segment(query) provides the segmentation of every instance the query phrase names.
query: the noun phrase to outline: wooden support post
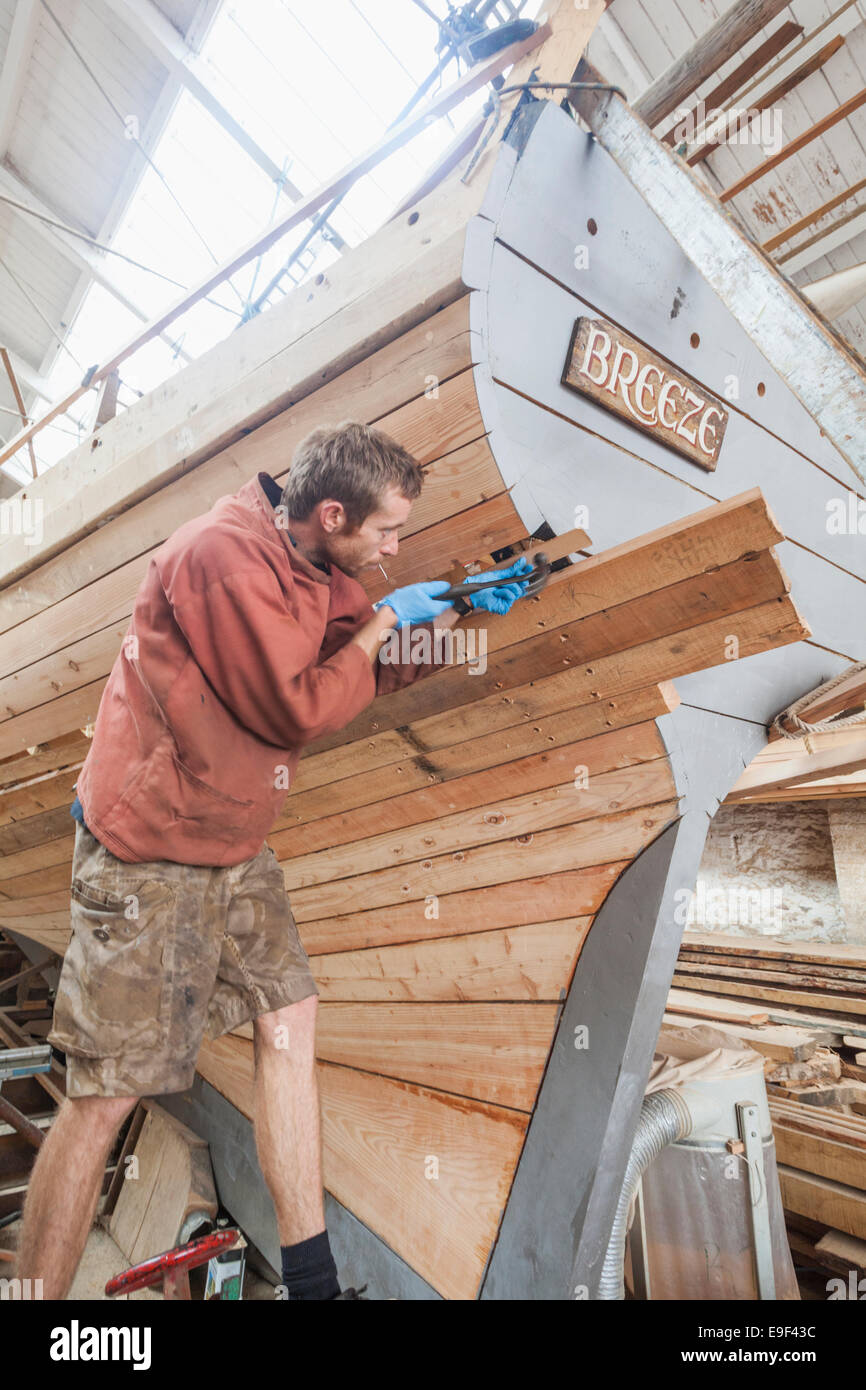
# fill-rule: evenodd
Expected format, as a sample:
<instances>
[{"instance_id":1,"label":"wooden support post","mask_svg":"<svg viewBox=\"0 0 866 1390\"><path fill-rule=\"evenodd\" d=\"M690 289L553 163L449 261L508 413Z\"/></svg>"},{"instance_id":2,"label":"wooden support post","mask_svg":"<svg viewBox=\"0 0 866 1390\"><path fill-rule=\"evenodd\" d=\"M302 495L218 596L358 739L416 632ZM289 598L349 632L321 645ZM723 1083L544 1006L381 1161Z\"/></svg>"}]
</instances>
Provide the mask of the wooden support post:
<instances>
[{"instance_id":1,"label":"wooden support post","mask_svg":"<svg viewBox=\"0 0 866 1390\"><path fill-rule=\"evenodd\" d=\"M0 1094L0 1120L11 1125L13 1129L35 1148L41 1147L45 1137L42 1131L4 1097Z\"/></svg>"},{"instance_id":2,"label":"wooden support post","mask_svg":"<svg viewBox=\"0 0 866 1390\"><path fill-rule=\"evenodd\" d=\"M29 418L26 412L24 401L8 351L5 347L0 347L0 355L10 383L23 426L26 428L29 423ZM37 475L37 464L32 442L28 442L28 450L30 458L32 475L35 479Z\"/></svg>"},{"instance_id":3,"label":"wooden support post","mask_svg":"<svg viewBox=\"0 0 866 1390\"><path fill-rule=\"evenodd\" d=\"M732 57L736 55L748 41L787 7L787 0L739 0L727 12L654 82L635 105L634 110L652 128L677 108L681 101Z\"/></svg>"},{"instance_id":4,"label":"wooden support post","mask_svg":"<svg viewBox=\"0 0 866 1390\"><path fill-rule=\"evenodd\" d=\"M120 382L119 372L115 369L104 379L98 392L96 412L93 427L93 433L97 432L101 426L116 415L118 394Z\"/></svg>"}]
</instances>

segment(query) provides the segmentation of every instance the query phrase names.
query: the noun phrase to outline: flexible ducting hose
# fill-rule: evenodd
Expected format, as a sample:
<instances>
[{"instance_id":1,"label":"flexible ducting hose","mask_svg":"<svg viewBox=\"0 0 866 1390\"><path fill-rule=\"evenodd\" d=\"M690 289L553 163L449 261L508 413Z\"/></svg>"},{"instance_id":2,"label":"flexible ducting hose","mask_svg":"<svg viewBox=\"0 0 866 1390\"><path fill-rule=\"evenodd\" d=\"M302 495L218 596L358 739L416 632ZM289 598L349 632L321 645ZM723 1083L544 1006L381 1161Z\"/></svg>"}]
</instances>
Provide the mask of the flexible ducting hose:
<instances>
[{"instance_id":1,"label":"flexible ducting hose","mask_svg":"<svg viewBox=\"0 0 866 1390\"><path fill-rule=\"evenodd\" d=\"M599 1284L598 1298L604 1300L623 1300L625 1296L624 1283L624 1263L628 1213L641 1176L664 1148L689 1134L692 1128L692 1116L681 1095L673 1090L660 1090L645 1097L632 1149L628 1162Z\"/></svg>"}]
</instances>

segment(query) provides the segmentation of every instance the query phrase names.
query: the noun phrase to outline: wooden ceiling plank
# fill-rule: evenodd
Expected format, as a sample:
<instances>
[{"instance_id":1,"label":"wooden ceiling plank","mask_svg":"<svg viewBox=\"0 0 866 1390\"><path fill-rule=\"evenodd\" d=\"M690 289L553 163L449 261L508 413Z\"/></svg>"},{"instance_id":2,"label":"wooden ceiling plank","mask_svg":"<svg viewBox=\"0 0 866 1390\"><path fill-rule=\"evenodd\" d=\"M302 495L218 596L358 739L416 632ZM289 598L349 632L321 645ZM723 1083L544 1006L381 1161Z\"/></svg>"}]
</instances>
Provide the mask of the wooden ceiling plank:
<instances>
[{"instance_id":1,"label":"wooden ceiling plank","mask_svg":"<svg viewBox=\"0 0 866 1390\"><path fill-rule=\"evenodd\" d=\"M714 111L730 98L753 76L757 74L788 45L803 34L803 26L788 20L702 99L683 120L690 129L694 126L701 110ZM662 138L665 143L672 146L676 143L675 134L679 120Z\"/></svg>"},{"instance_id":2,"label":"wooden ceiling plank","mask_svg":"<svg viewBox=\"0 0 866 1390\"><path fill-rule=\"evenodd\" d=\"M703 143L698 143L696 148L686 151L685 159L689 165L694 166L703 160L715 149L732 141L747 125L753 114L772 108L808 77L823 67L846 42L838 35L769 92L753 101L746 110L736 109L720 129L718 135Z\"/></svg>"},{"instance_id":3,"label":"wooden ceiling plank","mask_svg":"<svg viewBox=\"0 0 866 1390\"><path fill-rule=\"evenodd\" d=\"M726 203L766 175L814 140L819 138L835 125L846 119L866 103L866 87L846 101L839 107L783 146L776 154L770 156L717 195L721 204Z\"/></svg>"},{"instance_id":4,"label":"wooden ceiling plank","mask_svg":"<svg viewBox=\"0 0 866 1390\"><path fill-rule=\"evenodd\" d=\"M836 208L866 188L866 177L835 196L817 208L772 237L762 244L762 249L768 254L821 219Z\"/></svg>"},{"instance_id":5,"label":"wooden ceiling plank","mask_svg":"<svg viewBox=\"0 0 866 1390\"><path fill-rule=\"evenodd\" d=\"M845 0L844 4L813 30L806 34L790 53L780 58L738 95L736 106L756 108L774 90L780 89L802 68L839 37L843 39L861 23L856 0ZM706 141L708 131L706 127L698 131L688 153L692 153Z\"/></svg>"},{"instance_id":6,"label":"wooden ceiling plank","mask_svg":"<svg viewBox=\"0 0 866 1390\"><path fill-rule=\"evenodd\" d=\"M42 15L42 9L39 0L17 0L14 12L0 79L0 164L4 160L9 147L10 139L30 67L30 61Z\"/></svg>"},{"instance_id":7,"label":"wooden ceiling plank","mask_svg":"<svg viewBox=\"0 0 866 1390\"><path fill-rule=\"evenodd\" d=\"M682 101L726 62L740 52L745 44L787 7L788 0L738 0L659 77L634 105L634 111L651 128L673 112Z\"/></svg>"}]
</instances>

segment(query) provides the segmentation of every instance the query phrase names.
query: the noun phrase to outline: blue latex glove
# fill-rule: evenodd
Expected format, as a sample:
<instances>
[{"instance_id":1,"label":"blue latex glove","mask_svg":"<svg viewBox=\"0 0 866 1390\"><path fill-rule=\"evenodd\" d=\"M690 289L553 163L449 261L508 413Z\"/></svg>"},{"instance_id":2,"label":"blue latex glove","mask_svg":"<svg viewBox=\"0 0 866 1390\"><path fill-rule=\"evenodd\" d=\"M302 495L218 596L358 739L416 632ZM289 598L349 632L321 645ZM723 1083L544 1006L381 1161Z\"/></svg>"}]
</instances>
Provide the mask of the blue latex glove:
<instances>
[{"instance_id":1,"label":"blue latex glove","mask_svg":"<svg viewBox=\"0 0 866 1390\"><path fill-rule=\"evenodd\" d=\"M517 582L483 590L474 595L469 595L469 601L475 611L482 610L501 615L507 614L512 606L524 593L528 586L527 582ZM476 580L498 578L505 580L532 571L533 565L522 555L510 568L500 571L490 571L475 577ZM471 575L464 583L470 584L474 581Z\"/></svg>"},{"instance_id":2,"label":"blue latex glove","mask_svg":"<svg viewBox=\"0 0 866 1390\"><path fill-rule=\"evenodd\" d=\"M401 627L409 623L430 621L451 607L450 601L441 602L435 599L435 594L445 592L450 586L446 580L419 583L401 588L374 604L374 610L386 605L393 609L397 617L397 626Z\"/></svg>"}]
</instances>

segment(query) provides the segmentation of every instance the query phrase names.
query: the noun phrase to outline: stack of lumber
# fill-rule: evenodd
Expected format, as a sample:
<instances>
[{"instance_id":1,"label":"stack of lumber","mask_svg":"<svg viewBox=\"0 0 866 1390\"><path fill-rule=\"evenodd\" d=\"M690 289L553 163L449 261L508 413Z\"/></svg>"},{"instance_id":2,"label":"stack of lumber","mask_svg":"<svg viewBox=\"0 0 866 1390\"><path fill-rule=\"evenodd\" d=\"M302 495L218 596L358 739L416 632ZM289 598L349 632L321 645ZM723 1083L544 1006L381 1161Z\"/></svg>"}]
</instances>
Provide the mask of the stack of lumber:
<instances>
[{"instance_id":1,"label":"stack of lumber","mask_svg":"<svg viewBox=\"0 0 866 1390\"><path fill-rule=\"evenodd\" d=\"M851 1268L866 1268L866 949L815 942L786 943L752 938L686 932L664 1018L670 1026L694 1026L711 1020L762 1053L784 1205L794 1259L834 1275Z\"/></svg>"},{"instance_id":2,"label":"stack of lumber","mask_svg":"<svg viewBox=\"0 0 866 1390\"><path fill-rule=\"evenodd\" d=\"M732 999L746 1002L751 1011L766 1012L774 1023L800 1022L804 1019L831 1027L836 1033L858 1033L866 1024L866 948L818 942L780 942L774 939L687 932L683 939L674 977L676 991L684 990L693 996L708 996L704 1006L713 1008L719 995L729 1003Z\"/></svg>"},{"instance_id":3,"label":"stack of lumber","mask_svg":"<svg viewBox=\"0 0 866 1390\"><path fill-rule=\"evenodd\" d=\"M859 795L866 791L866 723L849 727L812 733L803 738L774 739L755 758L726 797L726 802L758 802L823 797Z\"/></svg>"}]
</instances>

